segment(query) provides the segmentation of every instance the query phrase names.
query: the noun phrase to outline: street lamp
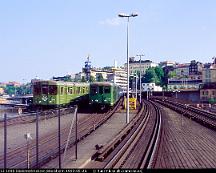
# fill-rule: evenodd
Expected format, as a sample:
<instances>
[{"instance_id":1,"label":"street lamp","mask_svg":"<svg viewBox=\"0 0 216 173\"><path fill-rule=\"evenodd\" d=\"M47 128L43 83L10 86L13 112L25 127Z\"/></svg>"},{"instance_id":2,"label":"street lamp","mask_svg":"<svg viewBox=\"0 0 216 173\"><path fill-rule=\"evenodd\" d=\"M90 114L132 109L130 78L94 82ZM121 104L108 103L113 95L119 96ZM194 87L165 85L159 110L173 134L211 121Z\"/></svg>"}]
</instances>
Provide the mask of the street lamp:
<instances>
[{"instance_id":1,"label":"street lamp","mask_svg":"<svg viewBox=\"0 0 216 173\"><path fill-rule=\"evenodd\" d=\"M135 55L140 57L140 77L139 82L140 80L140 100L139 101L141 105L141 93L142 95L141 86L141 57L146 55L141 54L139 55Z\"/></svg>"},{"instance_id":2,"label":"street lamp","mask_svg":"<svg viewBox=\"0 0 216 173\"><path fill-rule=\"evenodd\" d=\"M127 14L121 13L117 15L120 17L124 17L122 18L126 17L128 19L127 22L127 104L126 108L127 106L126 115L126 123L129 123L129 50L128 46L129 42L128 36L129 24L129 18L131 17L135 17L139 15L137 13L133 13L129 15Z\"/></svg>"},{"instance_id":3,"label":"street lamp","mask_svg":"<svg viewBox=\"0 0 216 173\"><path fill-rule=\"evenodd\" d=\"M24 138L26 139L27 143L27 167L29 170L30 166L30 147L29 149L30 140L32 140L32 137L30 133L26 133L25 135L24 133Z\"/></svg>"}]
</instances>

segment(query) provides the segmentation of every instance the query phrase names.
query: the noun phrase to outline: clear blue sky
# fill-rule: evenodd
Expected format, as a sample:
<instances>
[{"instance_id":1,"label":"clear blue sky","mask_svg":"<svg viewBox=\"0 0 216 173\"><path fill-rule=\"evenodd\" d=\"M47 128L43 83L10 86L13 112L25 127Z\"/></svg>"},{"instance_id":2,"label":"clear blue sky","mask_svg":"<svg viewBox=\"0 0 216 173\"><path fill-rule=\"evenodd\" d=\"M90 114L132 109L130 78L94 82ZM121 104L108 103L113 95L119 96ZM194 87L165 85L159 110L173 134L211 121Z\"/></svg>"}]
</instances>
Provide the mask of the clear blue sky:
<instances>
[{"instance_id":1,"label":"clear blue sky","mask_svg":"<svg viewBox=\"0 0 216 173\"><path fill-rule=\"evenodd\" d=\"M130 20L130 25L129 38L130 42L129 49L129 55L133 56L137 54L144 53L148 59L158 62L166 60L172 60L180 62L188 62L193 59L203 62L212 62L211 58L216 55L216 0L0 0L0 58L1 62L0 73L0 81L9 81L13 80L23 82L28 82L32 78L38 77L44 79L48 79L54 76L60 76L69 73L80 72L89 53L91 57L92 65L98 67L113 65L114 59L118 60L118 65L122 65L126 60L126 19L117 18L118 13L122 12L126 13L137 12L139 16Z\"/></svg>"}]
</instances>

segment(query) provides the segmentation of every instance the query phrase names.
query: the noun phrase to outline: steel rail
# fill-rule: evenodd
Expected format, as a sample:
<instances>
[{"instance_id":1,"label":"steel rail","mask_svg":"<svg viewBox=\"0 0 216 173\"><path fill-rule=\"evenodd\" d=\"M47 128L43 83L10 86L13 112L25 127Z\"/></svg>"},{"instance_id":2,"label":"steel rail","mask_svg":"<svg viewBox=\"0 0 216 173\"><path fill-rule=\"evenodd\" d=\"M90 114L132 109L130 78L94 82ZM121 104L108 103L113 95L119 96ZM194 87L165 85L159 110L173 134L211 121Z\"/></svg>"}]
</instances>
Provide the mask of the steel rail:
<instances>
[{"instance_id":1,"label":"steel rail","mask_svg":"<svg viewBox=\"0 0 216 173\"><path fill-rule=\"evenodd\" d=\"M131 154L132 152L136 152L143 153L143 156L141 156L141 160L135 160L140 163L139 164L138 168L145 168L149 167L153 164L157 149L160 141L161 127L161 115L160 111L157 107L157 106L152 103L148 102L145 102L146 109L145 110L145 116L142 116L138 118L133 122L131 121L132 125L134 122L133 128L134 129L129 132L128 131L127 126L118 135L103 148L98 151L98 152L94 154L93 158L96 160L103 161L103 167L106 168L122 168L127 160L130 159L134 159L136 158L132 158ZM149 138L147 139L145 137L145 131L147 131L147 127L149 123L150 119L150 117L154 115L153 114L156 116L155 119L154 127ZM143 141L141 140L149 140L146 149L142 149L145 151L139 151L136 147L138 143Z\"/></svg>"}]
</instances>

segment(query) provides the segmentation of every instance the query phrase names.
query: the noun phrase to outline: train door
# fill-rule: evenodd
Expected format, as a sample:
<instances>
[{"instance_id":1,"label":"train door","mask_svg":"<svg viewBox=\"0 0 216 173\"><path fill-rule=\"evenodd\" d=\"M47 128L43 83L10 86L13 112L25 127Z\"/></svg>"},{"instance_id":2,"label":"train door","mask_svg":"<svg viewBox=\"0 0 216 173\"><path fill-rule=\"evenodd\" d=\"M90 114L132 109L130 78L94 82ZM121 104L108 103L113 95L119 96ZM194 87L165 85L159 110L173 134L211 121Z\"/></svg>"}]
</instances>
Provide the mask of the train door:
<instances>
[{"instance_id":1,"label":"train door","mask_svg":"<svg viewBox=\"0 0 216 173\"><path fill-rule=\"evenodd\" d=\"M101 97L100 96L102 97L97 99L100 99L100 101L103 105L104 101L104 97L103 92L104 94L103 90L103 86L99 86L99 95L97 96Z\"/></svg>"},{"instance_id":2,"label":"train door","mask_svg":"<svg viewBox=\"0 0 216 173\"><path fill-rule=\"evenodd\" d=\"M60 85L62 86L59 86L59 105L63 104L64 102L64 86Z\"/></svg>"}]
</instances>

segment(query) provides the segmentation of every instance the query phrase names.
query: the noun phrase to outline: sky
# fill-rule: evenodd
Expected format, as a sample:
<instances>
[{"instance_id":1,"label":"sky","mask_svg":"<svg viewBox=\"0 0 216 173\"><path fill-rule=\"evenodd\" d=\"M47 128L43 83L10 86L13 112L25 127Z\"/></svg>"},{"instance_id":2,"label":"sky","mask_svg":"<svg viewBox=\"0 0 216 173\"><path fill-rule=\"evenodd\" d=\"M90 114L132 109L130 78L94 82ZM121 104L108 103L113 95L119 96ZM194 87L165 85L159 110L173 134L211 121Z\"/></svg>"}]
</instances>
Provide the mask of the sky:
<instances>
[{"instance_id":1,"label":"sky","mask_svg":"<svg viewBox=\"0 0 216 173\"><path fill-rule=\"evenodd\" d=\"M193 59L204 63L208 62L212 62L212 57L216 55L216 19L216 0L6 0L0 0L0 82L15 81L27 83L33 78L48 79L54 76L63 76L68 74L80 72L88 55L94 67L112 66L116 60L119 66L123 65L126 61L127 56L126 51L126 36L127 19L118 17L118 13L123 13L130 14L134 12L138 13L138 17L130 18L129 25L129 56L135 56L138 54L145 54L144 59L149 59L155 62L170 60L182 63L190 62Z\"/></svg>"}]
</instances>

